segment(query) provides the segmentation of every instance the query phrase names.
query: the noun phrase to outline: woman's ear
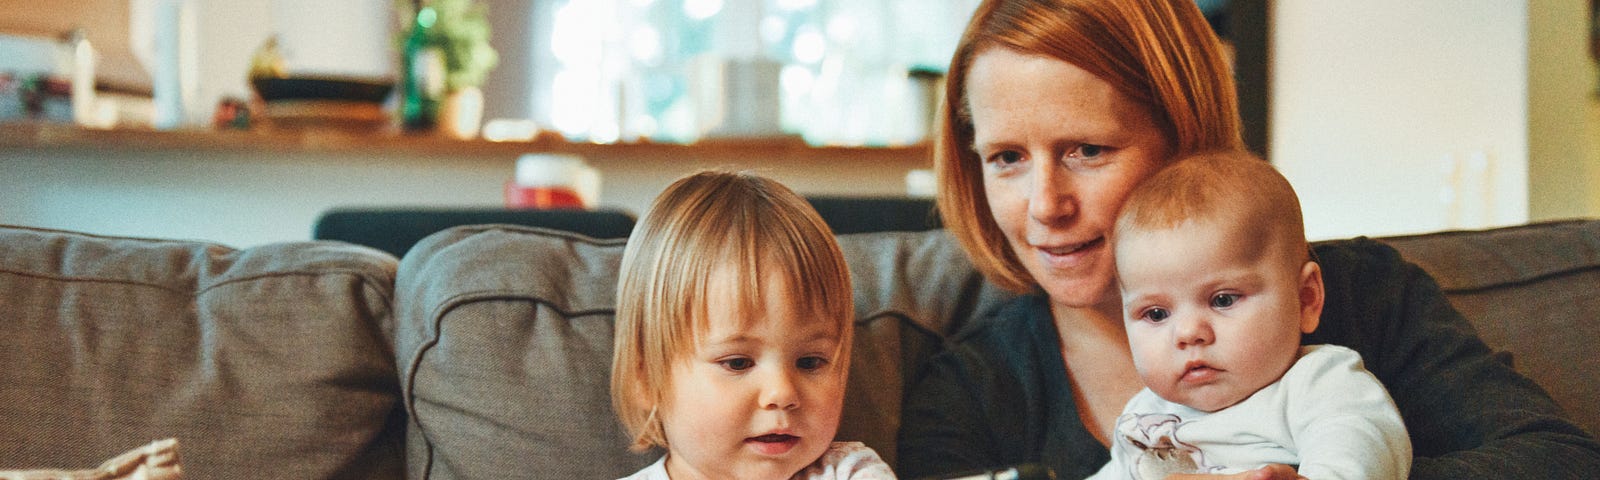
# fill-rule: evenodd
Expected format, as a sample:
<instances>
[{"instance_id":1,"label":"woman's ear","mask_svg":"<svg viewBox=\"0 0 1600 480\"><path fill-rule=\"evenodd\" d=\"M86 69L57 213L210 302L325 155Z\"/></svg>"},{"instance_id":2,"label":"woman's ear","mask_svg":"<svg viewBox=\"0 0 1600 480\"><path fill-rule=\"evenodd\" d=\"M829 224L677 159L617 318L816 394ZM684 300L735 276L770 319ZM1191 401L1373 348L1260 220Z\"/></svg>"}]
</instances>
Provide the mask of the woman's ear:
<instances>
[{"instance_id":1,"label":"woman's ear","mask_svg":"<svg viewBox=\"0 0 1600 480\"><path fill-rule=\"evenodd\" d=\"M1312 333L1319 324L1325 298L1324 284L1319 264L1314 261L1308 261L1303 265L1300 275L1299 289L1300 317L1301 333L1306 334Z\"/></svg>"}]
</instances>

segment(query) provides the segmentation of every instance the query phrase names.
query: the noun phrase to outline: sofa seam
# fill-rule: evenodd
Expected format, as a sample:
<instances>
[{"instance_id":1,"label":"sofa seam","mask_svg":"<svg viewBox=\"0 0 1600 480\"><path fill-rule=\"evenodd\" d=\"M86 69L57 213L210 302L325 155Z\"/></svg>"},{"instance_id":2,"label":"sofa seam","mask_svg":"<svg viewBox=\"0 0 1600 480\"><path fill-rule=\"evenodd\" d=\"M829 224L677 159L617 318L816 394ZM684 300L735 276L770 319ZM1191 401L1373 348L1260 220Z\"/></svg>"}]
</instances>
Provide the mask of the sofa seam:
<instances>
[{"instance_id":1,"label":"sofa seam","mask_svg":"<svg viewBox=\"0 0 1600 480\"><path fill-rule=\"evenodd\" d=\"M470 233L462 238L468 238L474 235L498 231L508 231L521 235L534 234L559 238L566 241L597 247L608 247L625 245L628 238L595 238L574 232L546 227L501 223L491 223L478 225L454 227L448 230Z\"/></svg>"},{"instance_id":2,"label":"sofa seam","mask_svg":"<svg viewBox=\"0 0 1600 480\"><path fill-rule=\"evenodd\" d=\"M331 274L338 275L348 275L361 279L364 287L370 285L380 285L384 283L375 278L371 275L359 269L349 268L334 268L320 271L302 270L272 272L228 278L210 284L195 291L197 296L218 288L234 284L272 278L311 276L319 276ZM393 295L382 295L385 302L393 303Z\"/></svg>"},{"instance_id":3,"label":"sofa seam","mask_svg":"<svg viewBox=\"0 0 1600 480\"><path fill-rule=\"evenodd\" d=\"M1441 286L1440 291L1449 294L1473 294L1507 288L1518 288L1565 276L1595 271L1600 271L1600 266L1594 265L1585 265L1585 266L1549 271L1536 275L1519 277L1514 280L1506 280L1484 284L1476 283L1470 286L1462 287L1445 288Z\"/></svg>"},{"instance_id":4,"label":"sofa seam","mask_svg":"<svg viewBox=\"0 0 1600 480\"><path fill-rule=\"evenodd\" d=\"M61 235L91 239L146 242L170 245L200 245L221 248L231 251L240 251L237 248L212 241L164 238L117 235L103 235L77 231L9 224L0 224L2 228L54 235Z\"/></svg>"},{"instance_id":5,"label":"sofa seam","mask_svg":"<svg viewBox=\"0 0 1600 480\"><path fill-rule=\"evenodd\" d=\"M187 291L156 283L133 280L65 275L57 275L28 271L22 271L7 269L0 269L0 273L15 275L25 277L65 282L84 282L129 285L152 288L179 295L186 295Z\"/></svg>"}]
</instances>

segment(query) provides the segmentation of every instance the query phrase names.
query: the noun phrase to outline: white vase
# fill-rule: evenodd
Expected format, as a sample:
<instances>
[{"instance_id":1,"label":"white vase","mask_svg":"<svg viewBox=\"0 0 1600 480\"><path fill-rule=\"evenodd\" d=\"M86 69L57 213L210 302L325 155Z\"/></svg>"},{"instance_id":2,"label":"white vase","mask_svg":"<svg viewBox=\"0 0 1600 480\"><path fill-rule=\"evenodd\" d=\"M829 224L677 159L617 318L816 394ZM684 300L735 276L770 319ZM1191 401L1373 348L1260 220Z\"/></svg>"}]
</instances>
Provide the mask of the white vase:
<instances>
[{"instance_id":1,"label":"white vase","mask_svg":"<svg viewBox=\"0 0 1600 480\"><path fill-rule=\"evenodd\" d=\"M477 138L482 121L484 102L483 92L477 87L465 87L447 94L441 107L438 120L440 126L446 134L454 138L468 140Z\"/></svg>"}]
</instances>

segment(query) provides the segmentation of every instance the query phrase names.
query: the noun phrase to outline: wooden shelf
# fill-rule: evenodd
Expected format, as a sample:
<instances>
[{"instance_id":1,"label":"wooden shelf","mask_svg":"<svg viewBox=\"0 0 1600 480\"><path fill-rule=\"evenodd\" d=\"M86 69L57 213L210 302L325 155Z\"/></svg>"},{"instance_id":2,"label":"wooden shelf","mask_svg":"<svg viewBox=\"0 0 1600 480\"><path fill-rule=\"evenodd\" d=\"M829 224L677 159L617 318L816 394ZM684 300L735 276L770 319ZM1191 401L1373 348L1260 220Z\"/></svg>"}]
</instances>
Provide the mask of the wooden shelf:
<instances>
[{"instance_id":1,"label":"wooden shelf","mask_svg":"<svg viewBox=\"0 0 1600 480\"><path fill-rule=\"evenodd\" d=\"M608 144L570 142L553 135L545 135L531 141L493 142L482 140L463 141L435 135L406 135L395 133L363 134L337 130L277 131L224 131L190 130L164 131L133 129L97 130L62 124L30 122L2 122L0 126L0 149L70 150L75 149L165 151L169 150L223 152L268 153L272 152L393 155L433 155L512 156L530 152L552 152L605 157L609 156L678 158L688 155L702 156L757 155L774 158L821 157L841 159L928 158L929 148L924 144L893 147L859 147L809 146L798 138L704 141L690 145L643 142Z\"/></svg>"}]
</instances>

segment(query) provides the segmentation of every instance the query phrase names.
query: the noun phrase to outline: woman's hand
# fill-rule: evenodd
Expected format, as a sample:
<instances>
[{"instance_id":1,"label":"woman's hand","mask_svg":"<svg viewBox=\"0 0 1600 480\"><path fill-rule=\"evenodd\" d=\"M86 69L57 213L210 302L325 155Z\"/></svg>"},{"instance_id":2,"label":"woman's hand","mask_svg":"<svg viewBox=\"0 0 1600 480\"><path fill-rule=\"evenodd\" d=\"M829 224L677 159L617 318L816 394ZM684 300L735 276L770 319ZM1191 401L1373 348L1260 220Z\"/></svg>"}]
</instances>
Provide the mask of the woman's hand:
<instances>
[{"instance_id":1,"label":"woman's hand","mask_svg":"<svg viewBox=\"0 0 1600 480\"><path fill-rule=\"evenodd\" d=\"M1299 476L1296 470L1288 465L1278 464L1271 464L1252 470L1235 474L1224 475L1202 474L1179 474L1169 475L1165 480L1217 480L1224 479L1247 480L1304 480L1306 477Z\"/></svg>"}]
</instances>

